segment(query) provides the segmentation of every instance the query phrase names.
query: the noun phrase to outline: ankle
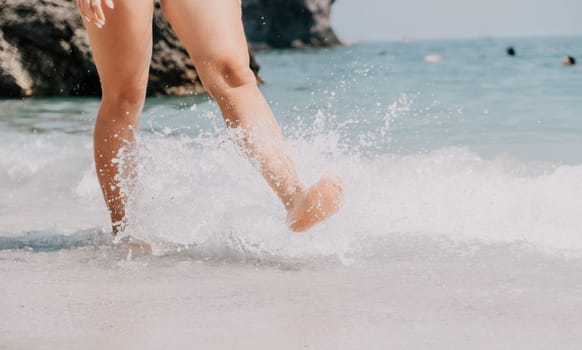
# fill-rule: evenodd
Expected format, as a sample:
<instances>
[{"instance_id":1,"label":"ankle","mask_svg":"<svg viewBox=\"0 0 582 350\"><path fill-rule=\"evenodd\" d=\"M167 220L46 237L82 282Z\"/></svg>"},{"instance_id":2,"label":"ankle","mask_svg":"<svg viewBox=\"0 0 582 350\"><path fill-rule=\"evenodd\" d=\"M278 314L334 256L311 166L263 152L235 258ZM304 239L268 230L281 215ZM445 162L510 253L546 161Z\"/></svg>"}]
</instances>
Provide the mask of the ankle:
<instances>
[{"instance_id":1,"label":"ankle","mask_svg":"<svg viewBox=\"0 0 582 350\"><path fill-rule=\"evenodd\" d=\"M298 203L302 201L305 196L307 191L305 187L301 186L297 186L291 191L287 192L287 194L284 199L284 204L287 211L291 211L294 206Z\"/></svg>"}]
</instances>

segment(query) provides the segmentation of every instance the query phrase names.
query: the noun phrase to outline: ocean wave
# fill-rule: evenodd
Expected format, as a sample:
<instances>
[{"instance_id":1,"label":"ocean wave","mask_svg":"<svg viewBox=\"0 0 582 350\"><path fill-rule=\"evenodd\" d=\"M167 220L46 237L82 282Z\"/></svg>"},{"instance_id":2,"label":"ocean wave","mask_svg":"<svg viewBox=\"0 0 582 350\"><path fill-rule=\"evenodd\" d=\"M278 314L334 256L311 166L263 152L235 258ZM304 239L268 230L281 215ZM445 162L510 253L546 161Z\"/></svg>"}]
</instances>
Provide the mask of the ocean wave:
<instances>
[{"instance_id":1,"label":"ocean wave","mask_svg":"<svg viewBox=\"0 0 582 350\"><path fill-rule=\"evenodd\" d=\"M290 145L299 173L306 183L312 183L329 168L344 177L346 189L343 208L337 216L317 226L307 234L293 234L286 228L284 208L261 178L224 134L204 134L197 137L145 134L141 141L138 192L129 214L131 234L160 246L160 255L166 248L187 247L197 257L226 255L302 257L338 256L343 259L353 254L366 243L377 239L390 241L393 237L442 237L457 242L478 241L486 244L525 242L542 249L582 250L582 216L578 214L582 204L582 166L516 160L506 155L487 159L466 148L443 148L416 154L385 153L365 156L342 144L336 133L320 134L303 137L290 137ZM86 137L76 137L65 142L52 135L38 135L32 140L22 139L25 151L16 155L4 147L0 163L4 196L2 202L0 232L11 237L17 232L55 226L75 232L82 228L107 224L106 215L92 166ZM18 241L3 238L3 247L30 247L42 250L42 239L33 235ZM50 240L63 241L52 246L64 248L84 245L76 236L56 235Z\"/></svg>"},{"instance_id":2,"label":"ocean wave","mask_svg":"<svg viewBox=\"0 0 582 350\"><path fill-rule=\"evenodd\" d=\"M57 229L43 230L37 230L26 233L22 235L10 236L0 236L0 250L28 250L38 252L48 252L85 247L94 247L112 243L111 234L100 228L92 228L71 233L67 233Z\"/></svg>"},{"instance_id":3,"label":"ocean wave","mask_svg":"<svg viewBox=\"0 0 582 350\"><path fill-rule=\"evenodd\" d=\"M582 205L582 185L578 180L582 175L582 166L570 166L536 162L522 162L507 156L485 159L465 148L446 148L413 155L385 154L368 157L346 152L332 133L305 139L293 139L290 144L300 174L307 183L313 183L326 169L332 169L344 177L346 190L344 206L338 216L316 227L308 235L291 234L285 226L283 208L262 180L231 144L219 138L187 139L149 138L141 151L139 190L135 207L130 213L134 234L148 240L170 241L185 244L211 242L227 232L252 249L287 256L302 256L348 254L363 239L406 234L419 234L430 237L445 236L455 240L480 240L486 242L530 242L544 248L582 249L582 239L578 234L582 221L577 211Z\"/></svg>"}]
</instances>

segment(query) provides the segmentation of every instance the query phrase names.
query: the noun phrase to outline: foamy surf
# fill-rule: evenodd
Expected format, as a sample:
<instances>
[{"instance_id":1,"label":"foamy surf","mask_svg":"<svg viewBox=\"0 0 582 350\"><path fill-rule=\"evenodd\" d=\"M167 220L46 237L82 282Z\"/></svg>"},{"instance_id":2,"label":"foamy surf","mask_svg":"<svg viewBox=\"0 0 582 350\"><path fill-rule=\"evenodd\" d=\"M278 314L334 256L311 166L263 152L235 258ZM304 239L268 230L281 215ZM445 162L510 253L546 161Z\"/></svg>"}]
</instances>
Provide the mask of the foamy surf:
<instances>
[{"instance_id":1,"label":"foamy surf","mask_svg":"<svg viewBox=\"0 0 582 350\"><path fill-rule=\"evenodd\" d=\"M140 142L138 191L129 213L129 232L136 237L155 243L158 255L180 247L205 247L212 252L221 248L246 251L250 256L312 257L338 256L343 259L356 255L367 241L377 239L391 240L395 236L443 237L455 241L478 241L486 244L523 242L545 250L582 251L582 238L578 235L582 220L576 208L582 207L582 167L539 162L522 161L506 156L485 159L466 148L444 148L425 153L404 155L391 153L363 155L342 143L335 132L290 138L290 144L300 175L309 184L329 168L345 177L345 205L337 216L317 226L307 234L292 234L286 226L283 209L277 199L224 133L202 133L195 137L186 135L144 134ZM77 232L91 226L106 226L106 218L90 157L90 145L84 137L69 137L67 142L52 134L27 138L7 133L8 145L20 144L23 151L17 153L9 147L2 148L4 202L0 232L12 236L24 231L60 228L66 232Z\"/></svg>"}]
</instances>

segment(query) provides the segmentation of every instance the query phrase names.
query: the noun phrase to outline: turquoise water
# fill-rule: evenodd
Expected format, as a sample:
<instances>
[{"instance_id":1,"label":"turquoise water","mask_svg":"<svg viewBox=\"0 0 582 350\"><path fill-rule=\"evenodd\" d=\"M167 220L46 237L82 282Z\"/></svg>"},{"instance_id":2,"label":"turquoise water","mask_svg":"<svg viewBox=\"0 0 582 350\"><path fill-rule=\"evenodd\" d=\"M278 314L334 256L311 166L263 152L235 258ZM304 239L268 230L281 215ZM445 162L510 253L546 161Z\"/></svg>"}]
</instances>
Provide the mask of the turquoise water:
<instances>
[{"instance_id":1,"label":"turquoise water","mask_svg":"<svg viewBox=\"0 0 582 350\"><path fill-rule=\"evenodd\" d=\"M356 137L385 128L390 140L383 145L382 152L421 152L448 146L466 146L486 156L506 153L526 158L578 163L582 161L582 155L574 150L582 143L582 104L579 100L582 83L580 67L563 67L560 63L564 55L582 53L582 38L546 38L542 39L494 39L357 44L333 50L283 51L259 54L263 69L261 73L267 82L262 89L272 103L280 122L286 127L294 128L298 119L304 124L312 123L316 116L323 116L332 128L341 125L342 143L348 146L362 148ZM41 99L20 101L3 101L1 122L9 130L31 130L89 134L98 101L87 99ZM201 125L205 129L214 126L200 118L200 113L216 112L216 108L203 96L195 97L150 99L146 108L143 129L147 131L167 127L180 129L181 133L194 134ZM437 54L443 57L442 63L424 63L424 55ZM517 57L505 56L504 49L511 45L516 46ZM196 114L189 110L196 103L199 107Z\"/></svg>"},{"instance_id":2,"label":"turquoise water","mask_svg":"<svg viewBox=\"0 0 582 350\"><path fill-rule=\"evenodd\" d=\"M582 81L580 68L568 69L559 65L563 56L581 47L582 39L488 40L446 41L357 45L333 51L323 61L319 53L289 53L265 55L262 59L267 77L273 86L266 89L268 95L279 104L280 115L292 117L295 113L284 112L296 108L314 113L320 110L337 116L339 121L358 121L346 129L346 136L377 130L389 119L391 140L384 151L418 152L449 146L467 146L481 154L489 156L506 153L531 159L546 159L579 163L582 158L576 150L582 143L582 105L579 100ZM423 62L424 55L437 54L443 57L442 62L431 64ZM504 56L504 48L514 44L519 54L515 57ZM391 108L396 103L394 113Z\"/></svg>"}]
</instances>

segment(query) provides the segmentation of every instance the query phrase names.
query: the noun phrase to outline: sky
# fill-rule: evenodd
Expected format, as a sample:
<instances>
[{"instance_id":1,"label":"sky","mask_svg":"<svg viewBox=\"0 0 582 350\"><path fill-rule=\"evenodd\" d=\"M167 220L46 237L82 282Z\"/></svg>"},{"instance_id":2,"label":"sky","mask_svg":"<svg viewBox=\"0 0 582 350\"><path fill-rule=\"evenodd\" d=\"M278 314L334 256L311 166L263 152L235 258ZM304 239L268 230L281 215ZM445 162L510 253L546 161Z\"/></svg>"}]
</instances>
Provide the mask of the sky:
<instances>
[{"instance_id":1,"label":"sky","mask_svg":"<svg viewBox=\"0 0 582 350\"><path fill-rule=\"evenodd\" d=\"M389 40L407 38L457 38L490 36L495 37L545 36L552 35L582 35L582 0L337 0L332 9L332 23L341 40Z\"/></svg>"}]
</instances>

